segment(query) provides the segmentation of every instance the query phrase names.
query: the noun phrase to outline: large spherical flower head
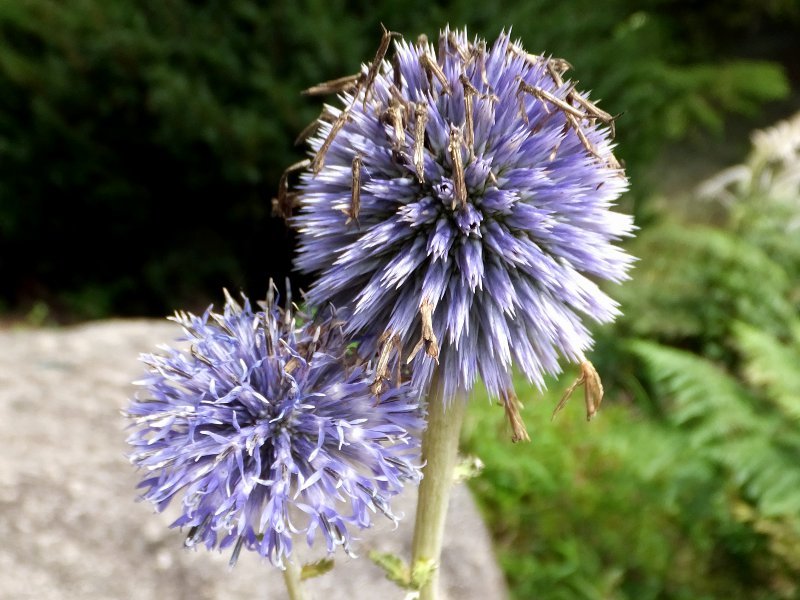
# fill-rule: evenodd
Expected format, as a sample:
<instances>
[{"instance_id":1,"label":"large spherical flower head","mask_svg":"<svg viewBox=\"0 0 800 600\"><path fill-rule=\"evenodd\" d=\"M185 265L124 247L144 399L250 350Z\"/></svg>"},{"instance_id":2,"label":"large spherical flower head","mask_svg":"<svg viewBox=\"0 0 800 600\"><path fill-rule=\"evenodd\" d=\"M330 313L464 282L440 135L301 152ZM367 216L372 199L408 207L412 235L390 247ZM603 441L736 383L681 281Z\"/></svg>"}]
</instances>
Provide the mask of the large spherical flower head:
<instances>
[{"instance_id":1,"label":"large spherical flower head","mask_svg":"<svg viewBox=\"0 0 800 600\"><path fill-rule=\"evenodd\" d=\"M187 546L203 543L209 548L233 546L232 564L242 547L255 550L278 566L291 554L293 535L304 531L310 546L320 531L330 553L339 545L350 551L350 526L367 527L376 508L394 521L388 499L401 490L405 481L419 479L417 436L423 422L408 383L386 389L378 404L370 389L372 377L366 367L342 362L348 351L336 315L296 328L293 315L268 301L263 312L254 312L246 299L242 307L229 297L222 315L208 311L202 317L178 312L174 319L185 331L189 352L163 346L163 355L142 355L150 374L139 383L145 390L132 401L127 413L135 430L128 441L133 447L131 461L149 472L140 485L144 497L163 510L175 496L182 496L181 515L172 526L189 527Z\"/></svg>"},{"instance_id":2,"label":"large spherical flower head","mask_svg":"<svg viewBox=\"0 0 800 600\"><path fill-rule=\"evenodd\" d=\"M333 303L353 307L348 331L376 341L398 340L406 356L413 356L414 381L424 388L438 359L446 399L458 389L470 389L479 375L493 395L509 396L513 363L541 387L544 374L558 372L560 356L579 362L592 342L582 317L606 323L618 314L616 303L600 290L594 280L622 281L633 259L614 244L634 230L631 217L610 210L628 183L612 153L610 117L563 79L567 62L528 54L505 33L490 47L462 32L442 31L437 49L423 39L414 44L398 40L392 60L382 60L383 43L373 64L362 68L361 76L321 85L321 90L343 87L338 107L326 107L310 145L314 154L298 188L300 212L291 220L300 233L297 268L319 276L306 297L313 304Z\"/></svg>"}]
</instances>

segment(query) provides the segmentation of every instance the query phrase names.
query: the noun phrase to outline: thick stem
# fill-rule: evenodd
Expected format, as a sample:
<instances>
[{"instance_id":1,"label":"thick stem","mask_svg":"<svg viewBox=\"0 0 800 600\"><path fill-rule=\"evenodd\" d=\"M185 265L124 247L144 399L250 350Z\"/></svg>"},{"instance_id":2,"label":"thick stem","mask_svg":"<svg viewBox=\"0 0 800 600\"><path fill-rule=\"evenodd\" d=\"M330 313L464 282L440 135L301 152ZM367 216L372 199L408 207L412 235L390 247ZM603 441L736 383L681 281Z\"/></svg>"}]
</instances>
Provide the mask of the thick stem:
<instances>
[{"instance_id":1,"label":"thick stem","mask_svg":"<svg viewBox=\"0 0 800 600\"><path fill-rule=\"evenodd\" d=\"M412 566L422 561L434 561L436 568L427 583L420 589L420 600L435 600L439 597L438 588L438 574L446 517L457 457L459 437L468 400L460 394L448 400L443 397L441 382L434 380L428 400L428 424L422 440L422 459L425 464L423 471L424 476L419 488L418 501L412 551Z\"/></svg>"},{"instance_id":2,"label":"thick stem","mask_svg":"<svg viewBox=\"0 0 800 600\"><path fill-rule=\"evenodd\" d=\"M283 571L283 575L288 594L289 600L307 600L307 596L303 592L301 581L301 569L299 565L293 561L287 561L285 569Z\"/></svg>"}]
</instances>

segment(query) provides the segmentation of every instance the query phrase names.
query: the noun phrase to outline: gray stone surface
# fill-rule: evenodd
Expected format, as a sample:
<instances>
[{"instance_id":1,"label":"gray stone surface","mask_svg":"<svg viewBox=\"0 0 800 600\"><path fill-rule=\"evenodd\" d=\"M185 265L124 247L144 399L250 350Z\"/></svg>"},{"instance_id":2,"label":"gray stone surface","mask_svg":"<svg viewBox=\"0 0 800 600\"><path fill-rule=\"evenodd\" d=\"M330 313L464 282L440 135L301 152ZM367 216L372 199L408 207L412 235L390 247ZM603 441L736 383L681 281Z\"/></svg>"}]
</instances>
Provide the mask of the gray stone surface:
<instances>
[{"instance_id":1,"label":"gray stone surface","mask_svg":"<svg viewBox=\"0 0 800 600\"><path fill-rule=\"evenodd\" d=\"M222 599L285 599L281 573L251 553L244 553L233 571L227 568L227 554L182 549L182 533L167 528L171 514L156 514L148 503L134 502L137 474L125 459L124 421L120 413L132 391L129 382L143 373L136 356L172 340L179 332L173 324L149 321L112 321L54 330L0 330L0 590L1 599ZM502 599L507 593L492 554L489 537L465 488L456 487L451 505L441 577L449 599ZM402 599L405 594L383 578L382 572L367 559L351 560L339 553L335 571L310 582L310 593L315 600ZM407 515L396 532L388 523L363 533L361 555L371 548L408 554L413 519L415 495L413 489L395 506Z\"/></svg>"}]
</instances>

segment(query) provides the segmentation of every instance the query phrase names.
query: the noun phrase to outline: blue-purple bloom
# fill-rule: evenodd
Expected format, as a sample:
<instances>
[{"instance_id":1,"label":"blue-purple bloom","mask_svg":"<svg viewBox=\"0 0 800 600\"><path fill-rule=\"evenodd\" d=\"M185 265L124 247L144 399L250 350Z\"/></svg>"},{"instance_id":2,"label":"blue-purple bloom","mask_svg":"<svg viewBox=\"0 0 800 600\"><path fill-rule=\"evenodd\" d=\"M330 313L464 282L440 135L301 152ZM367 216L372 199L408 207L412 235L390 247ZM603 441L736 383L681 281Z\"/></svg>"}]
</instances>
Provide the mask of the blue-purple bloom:
<instances>
[{"instance_id":1,"label":"blue-purple bloom","mask_svg":"<svg viewBox=\"0 0 800 600\"><path fill-rule=\"evenodd\" d=\"M210 549L233 547L231 563L235 562L242 547L254 550L278 566L291 554L294 534L304 532L310 546L319 532L330 553L340 544L350 553L351 526L368 527L376 509L395 521L389 501L407 482L420 480L418 434L424 422L408 383L388 387L378 404L370 391L371 367L353 363L339 320L333 312L298 327L293 314L268 298L263 311L254 312L246 298L242 307L228 296L222 315L208 310L201 316L178 312L173 320L183 327L185 350L161 346L162 354L145 354L140 358L150 368L147 377L137 383L145 389L132 400L126 415L132 420L131 461L148 472L139 487L144 489L143 496L162 511L176 495L181 497L181 515L171 526L188 527L187 547L202 543Z\"/></svg>"},{"instance_id":2,"label":"blue-purple bloom","mask_svg":"<svg viewBox=\"0 0 800 600\"><path fill-rule=\"evenodd\" d=\"M423 37L416 44L396 41L394 57L363 67L359 77L329 84L341 88L337 107L327 106L310 141L313 158L298 187L300 212L290 220L299 232L298 269L319 276L306 295L310 304L350 306L347 331L363 340L363 348L375 350L394 341L412 361L414 384L424 390L438 361L445 399L470 388L480 376L493 396L512 397L511 368L513 363L541 388L546 374L559 372L559 357L578 362L593 342L583 317L606 323L619 314L617 304L598 287L596 280L624 281L633 259L615 244L634 230L631 217L610 210L628 185L624 172L612 154L612 118L561 78L569 65L565 61L528 54L505 33L489 48L484 41L445 29L436 48Z\"/></svg>"}]
</instances>

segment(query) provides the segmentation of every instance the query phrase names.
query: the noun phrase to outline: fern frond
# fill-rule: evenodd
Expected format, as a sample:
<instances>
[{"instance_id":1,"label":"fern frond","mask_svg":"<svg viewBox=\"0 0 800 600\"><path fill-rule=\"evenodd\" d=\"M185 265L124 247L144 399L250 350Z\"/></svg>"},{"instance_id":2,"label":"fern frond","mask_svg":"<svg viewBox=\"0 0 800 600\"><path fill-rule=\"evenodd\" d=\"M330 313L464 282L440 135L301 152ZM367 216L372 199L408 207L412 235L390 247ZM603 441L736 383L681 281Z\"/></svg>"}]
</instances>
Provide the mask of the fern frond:
<instances>
[{"instance_id":1,"label":"fern frond","mask_svg":"<svg viewBox=\"0 0 800 600\"><path fill-rule=\"evenodd\" d=\"M780 444L777 434L784 427L785 417L779 412L759 410L757 398L732 376L708 360L687 352L644 341L634 341L628 346L646 365L651 381L672 403L667 412L667 417L686 432L692 448L706 455L727 472L731 479L765 516L796 515L800 510L800 468L796 448Z\"/></svg>"},{"instance_id":2,"label":"fern frond","mask_svg":"<svg viewBox=\"0 0 800 600\"><path fill-rule=\"evenodd\" d=\"M744 374L748 381L755 386L763 388L767 397L781 412L794 421L800 421L800 343L782 343L774 336L759 329L743 323L739 323L734 326L736 344L745 359Z\"/></svg>"},{"instance_id":3,"label":"fern frond","mask_svg":"<svg viewBox=\"0 0 800 600\"><path fill-rule=\"evenodd\" d=\"M632 253L646 258L639 266L630 285L623 287L619 292L620 302L626 308L623 323L633 336L697 348L705 353L718 357L726 351L732 319L745 321L776 333L794 316L795 310L790 301L793 283L786 270L763 249L736 234L708 226L665 223L645 231L631 248Z\"/></svg>"},{"instance_id":4,"label":"fern frond","mask_svg":"<svg viewBox=\"0 0 800 600\"><path fill-rule=\"evenodd\" d=\"M668 395L673 403L668 414L673 421L679 424L694 422L704 422L721 433L737 431L753 431L756 422L749 407L751 399L746 389L722 369L710 362L691 353L645 341L633 341L628 347L646 363L653 383Z\"/></svg>"}]
</instances>

